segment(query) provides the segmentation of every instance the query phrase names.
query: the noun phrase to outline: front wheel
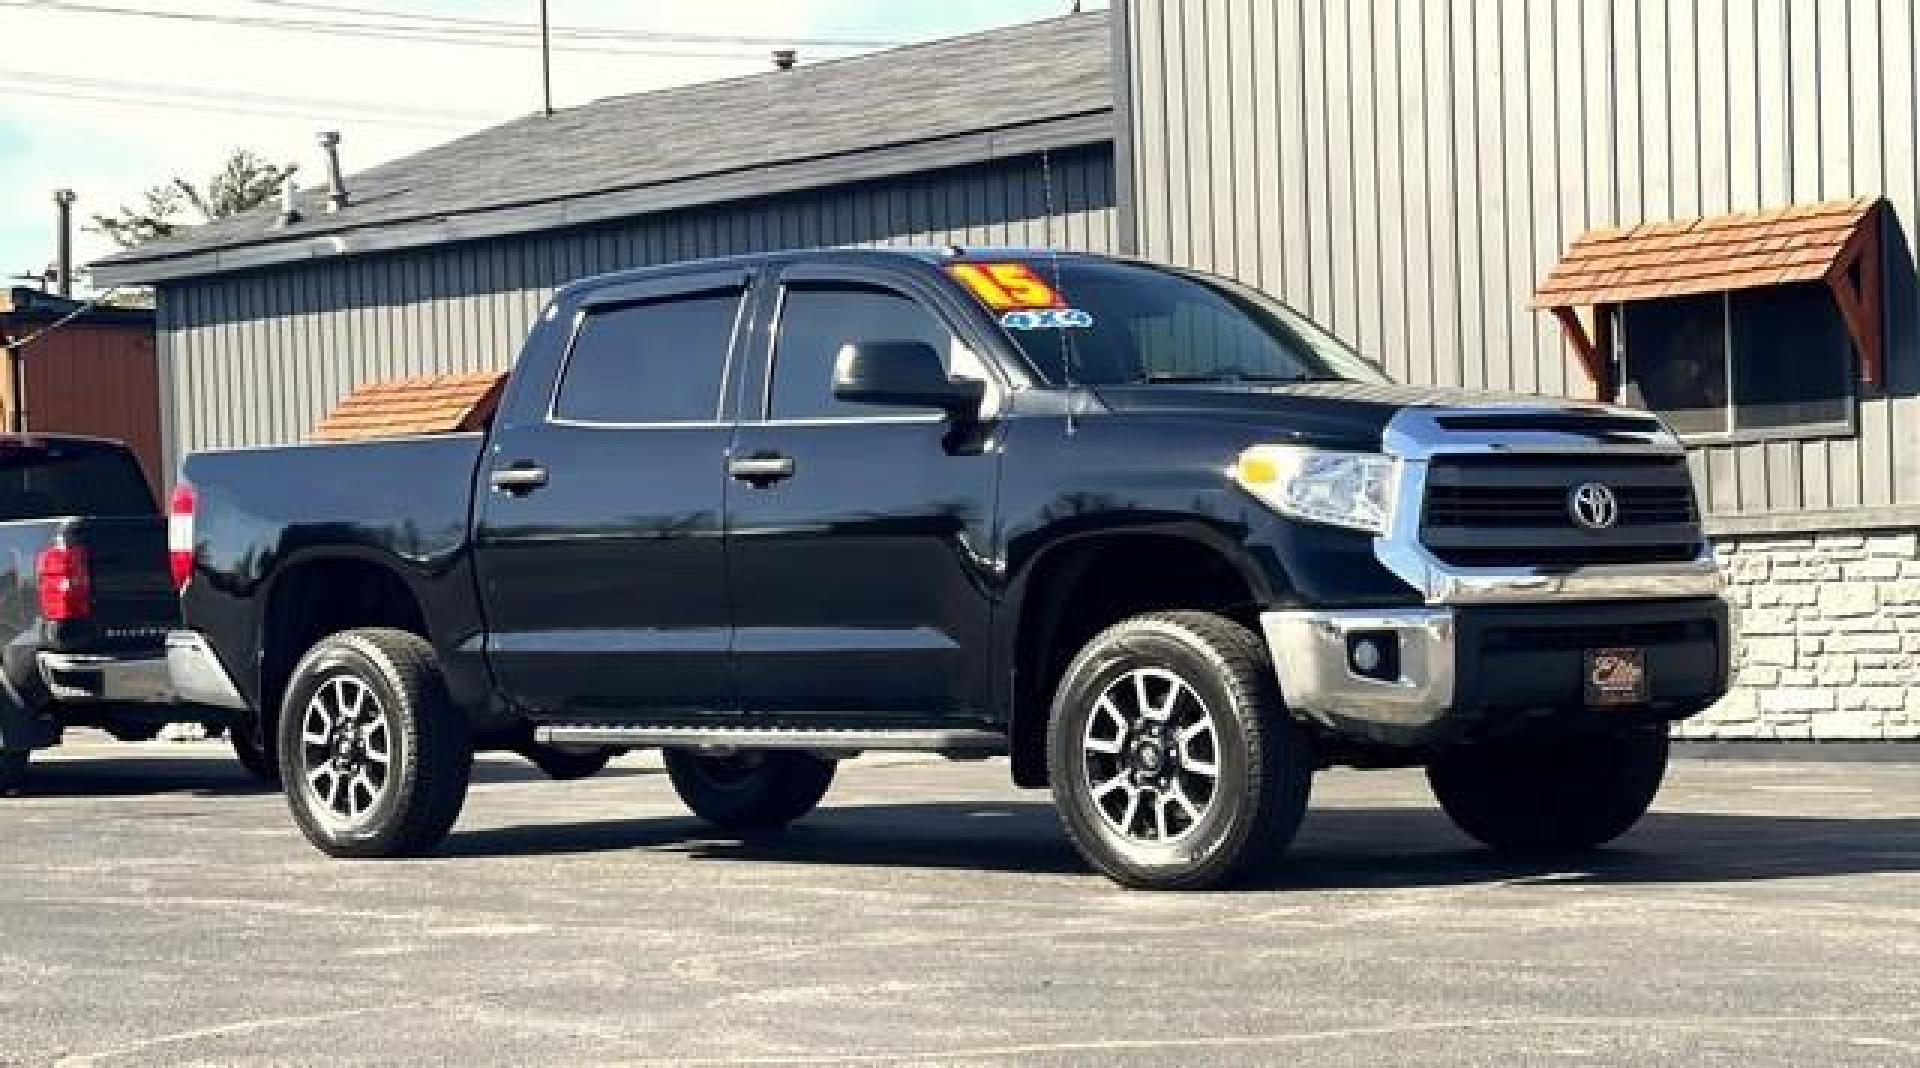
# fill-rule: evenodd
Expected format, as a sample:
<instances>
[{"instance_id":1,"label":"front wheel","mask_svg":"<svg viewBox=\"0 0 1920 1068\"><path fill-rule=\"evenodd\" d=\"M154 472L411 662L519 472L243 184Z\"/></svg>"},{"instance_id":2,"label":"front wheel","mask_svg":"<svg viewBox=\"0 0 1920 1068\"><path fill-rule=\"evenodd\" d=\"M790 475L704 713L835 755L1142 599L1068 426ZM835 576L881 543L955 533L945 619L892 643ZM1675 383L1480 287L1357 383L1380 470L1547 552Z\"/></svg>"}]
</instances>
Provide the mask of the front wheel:
<instances>
[{"instance_id":1,"label":"front wheel","mask_svg":"<svg viewBox=\"0 0 1920 1068\"><path fill-rule=\"evenodd\" d=\"M745 751L725 757L669 748L662 756L675 791L693 813L722 828L739 831L780 829L812 810L829 790L837 765L803 752L777 750Z\"/></svg>"},{"instance_id":2,"label":"front wheel","mask_svg":"<svg viewBox=\"0 0 1920 1068\"><path fill-rule=\"evenodd\" d=\"M0 750L0 796L7 796L17 793L25 783L31 759L31 751L23 749Z\"/></svg>"},{"instance_id":3,"label":"front wheel","mask_svg":"<svg viewBox=\"0 0 1920 1068\"><path fill-rule=\"evenodd\" d=\"M1148 889L1206 889L1254 876L1271 867L1289 845L1305 812L1314 765L1309 738L1282 706L1267 651L1258 636L1230 619L1203 612L1169 612L1136 617L1111 627L1091 640L1066 670L1052 706L1048 744L1049 772L1058 810L1073 844L1091 864L1124 886Z\"/></svg>"},{"instance_id":4,"label":"front wheel","mask_svg":"<svg viewBox=\"0 0 1920 1068\"><path fill-rule=\"evenodd\" d=\"M1669 757L1669 740L1664 728L1641 732L1568 738L1542 743L1464 747L1439 759L1427 769L1428 780L1439 803L1459 829L1488 846L1510 851L1541 851L1591 848L1607 843L1630 830L1648 810L1662 783Z\"/></svg>"},{"instance_id":5,"label":"front wheel","mask_svg":"<svg viewBox=\"0 0 1920 1068\"><path fill-rule=\"evenodd\" d=\"M310 842L335 857L391 857L423 854L435 848L450 831L464 802L472 765L472 739L466 719L449 699L431 644L411 633L389 629L356 629L332 635L314 646L297 666L283 702L278 729L279 763L291 811Z\"/></svg>"}]
</instances>

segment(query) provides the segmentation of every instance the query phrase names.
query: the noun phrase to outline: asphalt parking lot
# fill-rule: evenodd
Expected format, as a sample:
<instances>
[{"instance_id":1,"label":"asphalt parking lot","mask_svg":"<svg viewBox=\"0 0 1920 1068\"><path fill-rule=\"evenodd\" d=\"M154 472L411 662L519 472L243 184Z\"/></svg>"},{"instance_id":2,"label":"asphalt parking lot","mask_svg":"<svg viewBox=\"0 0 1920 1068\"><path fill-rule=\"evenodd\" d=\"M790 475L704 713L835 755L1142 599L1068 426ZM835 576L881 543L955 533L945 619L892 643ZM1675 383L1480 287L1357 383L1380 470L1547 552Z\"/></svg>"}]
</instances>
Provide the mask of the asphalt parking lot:
<instances>
[{"instance_id":1,"label":"asphalt parking lot","mask_svg":"<svg viewBox=\"0 0 1920 1068\"><path fill-rule=\"evenodd\" d=\"M259 791L211 743L79 744L46 756L29 795L0 802L0 1064L201 1062L1120 1063L1472 1064L1563 1063L1920 1064L1920 766L1895 763L1679 762L1656 814L1616 848L1582 862L1502 864L1458 835L1430 805L1417 774L1324 774L1291 867L1269 887L1216 895L1153 895L1121 891L1081 868L1043 798L1007 786L1004 765L872 758L845 769L825 807L783 838L749 842L713 836L684 814L651 757L631 756L588 783L550 783L510 758L486 759L447 856L412 862L328 862L298 838L277 795Z\"/></svg>"}]
</instances>

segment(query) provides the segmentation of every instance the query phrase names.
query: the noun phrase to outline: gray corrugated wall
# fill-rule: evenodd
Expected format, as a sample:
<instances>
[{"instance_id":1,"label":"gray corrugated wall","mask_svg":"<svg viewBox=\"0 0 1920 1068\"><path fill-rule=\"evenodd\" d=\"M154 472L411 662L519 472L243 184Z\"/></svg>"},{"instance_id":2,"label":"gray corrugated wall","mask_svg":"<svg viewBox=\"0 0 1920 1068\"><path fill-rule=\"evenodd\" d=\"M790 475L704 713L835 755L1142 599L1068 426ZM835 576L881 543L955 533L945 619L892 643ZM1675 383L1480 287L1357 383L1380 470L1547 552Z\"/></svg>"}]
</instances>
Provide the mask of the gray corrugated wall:
<instances>
[{"instance_id":1,"label":"gray corrugated wall","mask_svg":"<svg viewBox=\"0 0 1920 1068\"><path fill-rule=\"evenodd\" d=\"M162 285L159 297L164 411L170 468L186 450L298 440L356 383L406 375L507 367L529 324L557 285L597 272L730 253L833 245L1043 243L1049 236L1060 246L1107 251L1116 240L1111 146L1094 146L1052 153L1052 215L1038 157L644 218L614 226L346 258Z\"/></svg>"},{"instance_id":2,"label":"gray corrugated wall","mask_svg":"<svg viewBox=\"0 0 1920 1068\"><path fill-rule=\"evenodd\" d=\"M1693 465L1709 509L1718 517L1825 515L1829 525L1905 513L1885 506L1920 504L1920 432L1912 251L1919 147L1915 0L1124 0L1137 237L1142 252L1240 276L1290 300L1410 381L1590 395L1552 320L1524 308L1531 290L1576 234L1592 226L1727 212L1865 194L1887 195L1897 218L1888 256L1888 395L1863 398L1856 437L1699 447Z\"/></svg>"}]
</instances>

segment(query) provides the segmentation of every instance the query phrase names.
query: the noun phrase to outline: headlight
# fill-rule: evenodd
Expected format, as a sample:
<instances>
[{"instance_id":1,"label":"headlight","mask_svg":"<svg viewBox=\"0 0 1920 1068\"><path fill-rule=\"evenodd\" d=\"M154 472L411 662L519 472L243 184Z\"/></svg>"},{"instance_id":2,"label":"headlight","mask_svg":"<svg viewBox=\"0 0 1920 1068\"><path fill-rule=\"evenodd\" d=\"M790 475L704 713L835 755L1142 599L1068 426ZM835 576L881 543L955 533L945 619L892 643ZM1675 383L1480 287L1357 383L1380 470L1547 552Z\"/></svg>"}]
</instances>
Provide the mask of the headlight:
<instances>
[{"instance_id":1,"label":"headlight","mask_svg":"<svg viewBox=\"0 0 1920 1068\"><path fill-rule=\"evenodd\" d=\"M1294 446L1264 445L1250 447L1240 454L1234 468L1234 479L1251 494L1283 515L1383 535L1390 525L1399 471L1399 460L1378 454L1339 452Z\"/></svg>"}]
</instances>

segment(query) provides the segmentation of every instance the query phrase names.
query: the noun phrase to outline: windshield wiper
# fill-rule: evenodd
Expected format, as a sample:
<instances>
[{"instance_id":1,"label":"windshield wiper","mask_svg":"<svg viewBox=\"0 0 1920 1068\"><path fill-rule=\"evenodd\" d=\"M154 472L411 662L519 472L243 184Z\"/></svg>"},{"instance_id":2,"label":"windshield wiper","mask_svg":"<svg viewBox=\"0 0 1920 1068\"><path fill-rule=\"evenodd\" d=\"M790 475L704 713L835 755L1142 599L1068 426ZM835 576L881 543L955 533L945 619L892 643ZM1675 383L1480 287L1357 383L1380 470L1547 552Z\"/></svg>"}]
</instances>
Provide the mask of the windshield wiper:
<instances>
[{"instance_id":1,"label":"windshield wiper","mask_svg":"<svg viewBox=\"0 0 1920 1068\"><path fill-rule=\"evenodd\" d=\"M1212 372L1146 372L1130 380L1130 384L1195 383L1298 383L1335 380L1329 376L1317 375L1306 372L1287 375L1248 374L1235 371L1216 371Z\"/></svg>"}]
</instances>

